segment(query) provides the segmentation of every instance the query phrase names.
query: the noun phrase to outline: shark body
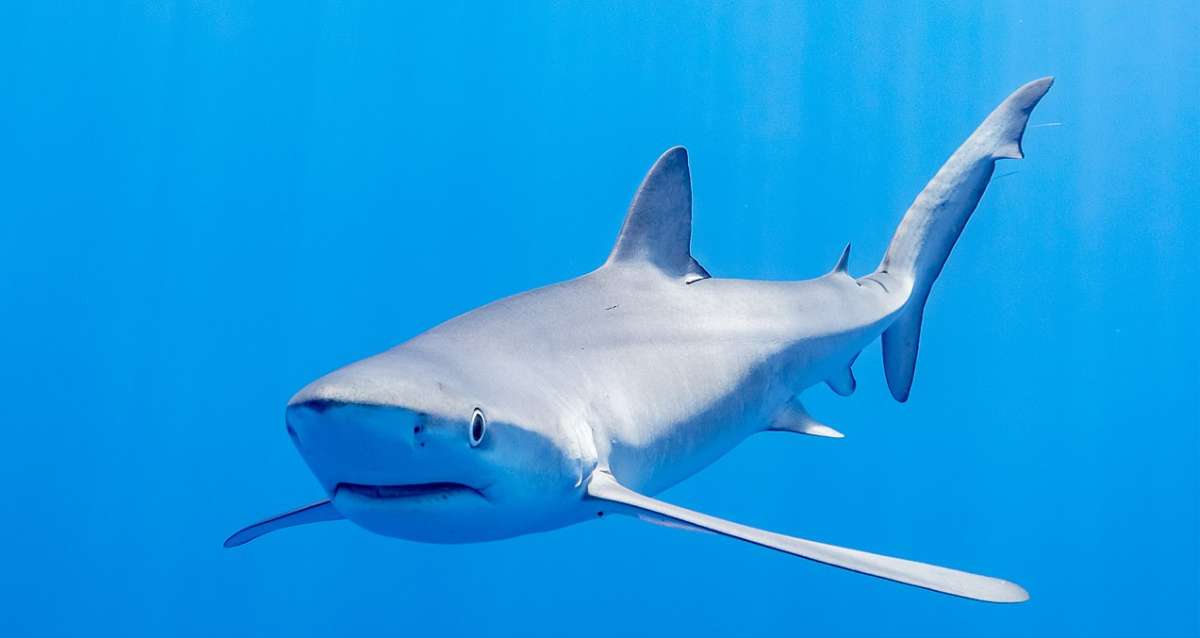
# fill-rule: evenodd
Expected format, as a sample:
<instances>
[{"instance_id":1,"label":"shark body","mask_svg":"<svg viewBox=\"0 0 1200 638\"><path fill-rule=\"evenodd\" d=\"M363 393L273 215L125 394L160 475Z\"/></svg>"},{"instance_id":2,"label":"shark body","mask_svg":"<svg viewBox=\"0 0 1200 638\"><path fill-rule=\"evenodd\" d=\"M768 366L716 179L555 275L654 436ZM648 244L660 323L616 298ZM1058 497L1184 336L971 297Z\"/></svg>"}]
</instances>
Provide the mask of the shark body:
<instances>
[{"instance_id":1,"label":"shark body","mask_svg":"<svg viewBox=\"0 0 1200 638\"><path fill-rule=\"evenodd\" d=\"M301 390L287 405L288 432L330 498L252 525L231 536L226 545L237 545L284 526L345 518L380 534L428 542L476 542L548 530L614 513L634 515L657 523L717 533L851 570L959 596L995 602L1021 602L1029 597L1021 587L1000 579L809 541L736 524L658 501L652 496L697 472L758 431L781 430L834 438L842 435L811 417L798 399L803 390L823 382L843 396L854 391L852 365L863 348L882 335L885 373L894 398L906 401L912 383L923 308L930 289L989 181L997 159L1023 157L1020 144L1029 114L1053 82L1048 77L1023 86L1006 99L948 160L906 213L878 269L855 279L845 270L849 246L829 274L804 282L712 278L690 255L692 197L687 153L681 146L669 150L654 164L635 196L608 262L588 275L496 301L448 321L392 349L326 375Z\"/></svg>"}]
</instances>

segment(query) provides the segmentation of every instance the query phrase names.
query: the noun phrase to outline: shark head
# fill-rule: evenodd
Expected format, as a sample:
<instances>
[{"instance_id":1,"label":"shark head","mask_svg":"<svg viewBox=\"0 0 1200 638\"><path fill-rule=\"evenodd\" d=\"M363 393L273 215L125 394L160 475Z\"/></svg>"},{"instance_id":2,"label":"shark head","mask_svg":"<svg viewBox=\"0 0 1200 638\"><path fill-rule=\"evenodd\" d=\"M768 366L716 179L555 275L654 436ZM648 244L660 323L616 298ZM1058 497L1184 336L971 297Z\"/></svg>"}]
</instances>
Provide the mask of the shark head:
<instances>
[{"instance_id":1,"label":"shark head","mask_svg":"<svg viewBox=\"0 0 1200 638\"><path fill-rule=\"evenodd\" d=\"M573 429L557 407L519 381L520 373L501 366L491 368L478 359L460 360L446 354L402 346L335 371L311 383L293 397L286 408L287 430L296 447L331 499L336 512L364 528L384 535L428 542L457 543L501 538L562 526L579 505L585 477L590 470L578 430Z\"/></svg>"}]
</instances>

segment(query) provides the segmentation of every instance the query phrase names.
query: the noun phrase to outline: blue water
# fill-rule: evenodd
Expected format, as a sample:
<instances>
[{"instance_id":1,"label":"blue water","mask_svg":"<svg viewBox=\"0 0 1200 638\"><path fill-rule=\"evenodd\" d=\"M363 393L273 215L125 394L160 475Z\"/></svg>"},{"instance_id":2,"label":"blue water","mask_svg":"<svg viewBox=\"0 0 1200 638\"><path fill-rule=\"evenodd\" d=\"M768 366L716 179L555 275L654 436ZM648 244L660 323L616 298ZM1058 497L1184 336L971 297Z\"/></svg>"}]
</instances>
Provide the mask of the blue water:
<instances>
[{"instance_id":1,"label":"blue water","mask_svg":"<svg viewBox=\"0 0 1200 638\"><path fill-rule=\"evenodd\" d=\"M4 444L0 448L0 632L7 636L700 635L1194 636L1200 631L1198 266L1195 251L1200 232L1200 11L1195 3L910 3L653 6L642 3L427 7L222 1L198 3L14 2L0 24L0 349ZM853 240L852 273L873 269L906 205L959 142L1012 88L1048 73L1058 77L1026 136L1027 160L1004 162L936 288L928 310L913 399L902 406L888 398L876 344L859 359L857 395L844 400L819 387L805 395L811 411L849 435L841 442L762 434L663 496L667 500L770 529L1010 578L1030 589L1024 606L983 605L852 574L715 537L611 519L503 542L461 546L422 545L374 536L345 522L287 530L232 551L219 545L238 526L321 496L284 432L282 406L307 381L486 301L585 272L604 260L641 173L670 144L688 145L695 179L695 255L717 276L805 279L830 269L844 241Z\"/></svg>"}]
</instances>

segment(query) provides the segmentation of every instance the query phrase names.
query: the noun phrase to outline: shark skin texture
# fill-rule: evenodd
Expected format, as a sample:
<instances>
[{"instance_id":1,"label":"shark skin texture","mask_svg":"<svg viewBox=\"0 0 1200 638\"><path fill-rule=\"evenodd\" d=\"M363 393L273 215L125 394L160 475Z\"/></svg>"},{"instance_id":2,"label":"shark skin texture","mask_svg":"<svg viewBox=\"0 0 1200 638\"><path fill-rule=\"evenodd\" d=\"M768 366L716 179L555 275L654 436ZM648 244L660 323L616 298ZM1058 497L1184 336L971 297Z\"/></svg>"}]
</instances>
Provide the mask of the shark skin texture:
<instances>
[{"instance_id":1,"label":"shark skin texture","mask_svg":"<svg viewBox=\"0 0 1200 638\"><path fill-rule=\"evenodd\" d=\"M709 532L868 575L971 599L1008 603L1028 600L1027 591L1009 581L821 543L745 526L656 500L652 496L696 473L755 433L776 430L839 439L842 434L812 417L799 400L803 391L822 382L843 396L856 389L851 367L864 347L881 337L887 383L896 400L906 401L912 386L923 309L933 284L991 178L996 160L1023 158L1021 141L1030 113L1054 81L1046 77L1023 85L1002 102L951 156L906 212L877 270L857 279L847 272L849 245L828 274L808 281L764 281L714 278L691 256L692 194L688 153L680 146L668 150L655 162L636 193L611 254L601 267L581 277L498 300L441 324L389 350L334 371L299 390L286 407L287 432L328 498L246 527L225 541L231 548L283 527L342 519L387 536L432 543L482 542L554 529L615 513L673 527Z\"/></svg>"}]
</instances>

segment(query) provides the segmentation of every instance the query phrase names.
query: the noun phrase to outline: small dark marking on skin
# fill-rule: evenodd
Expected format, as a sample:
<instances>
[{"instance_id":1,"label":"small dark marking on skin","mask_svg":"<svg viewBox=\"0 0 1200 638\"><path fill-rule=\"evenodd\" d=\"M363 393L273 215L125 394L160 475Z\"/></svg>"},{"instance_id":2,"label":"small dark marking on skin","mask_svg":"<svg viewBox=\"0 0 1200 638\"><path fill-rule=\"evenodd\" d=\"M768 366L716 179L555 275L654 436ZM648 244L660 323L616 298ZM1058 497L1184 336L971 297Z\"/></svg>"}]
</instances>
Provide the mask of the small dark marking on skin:
<instances>
[{"instance_id":1,"label":"small dark marking on skin","mask_svg":"<svg viewBox=\"0 0 1200 638\"><path fill-rule=\"evenodd\" d=\"M605 310L607 311L615 309L619 306L617 305L612 305L614 306L607 307Z\"/></svg>"},{"instance_id":2,"label":"small dark marking on skin","mask_svg":"<svg viewBox=\"0 0 1200 638\"><path fill-rule=\"evenodd\" d=\"M420 442L419 446L423 448L424 446L425 448L426 444L423 440L422 442Z\"/></svg>"},{"instance_id":3,"label":"small dark marking on skin","mask_svg":"<svg viewBox=\"0 0 1200 638\"><path fill-rule=\"evenodd\" d=\"M602 511L598 511L597 513L597 517L602 517L604 516L604 512Z\"/></svg>"},{"instance_id":4,"label":"small dark marking on skin","mask_svg":"<svg viewBox=\"0 0 1200 638\"><path fill-rule=\"evenodd\" d=\"M422 430L422 426L420 425L415 425L413 428L413 433L415 434L419 434Z\"/></svg>"}]
</instances>

